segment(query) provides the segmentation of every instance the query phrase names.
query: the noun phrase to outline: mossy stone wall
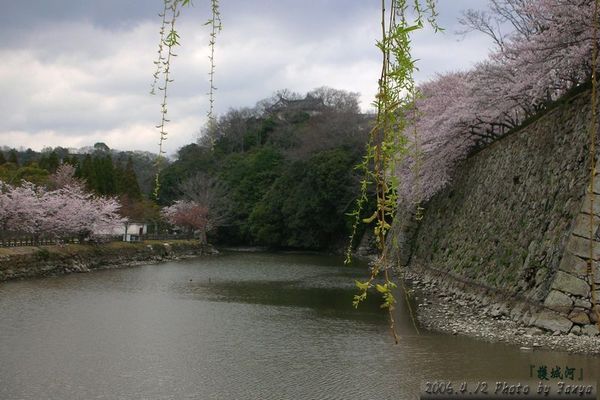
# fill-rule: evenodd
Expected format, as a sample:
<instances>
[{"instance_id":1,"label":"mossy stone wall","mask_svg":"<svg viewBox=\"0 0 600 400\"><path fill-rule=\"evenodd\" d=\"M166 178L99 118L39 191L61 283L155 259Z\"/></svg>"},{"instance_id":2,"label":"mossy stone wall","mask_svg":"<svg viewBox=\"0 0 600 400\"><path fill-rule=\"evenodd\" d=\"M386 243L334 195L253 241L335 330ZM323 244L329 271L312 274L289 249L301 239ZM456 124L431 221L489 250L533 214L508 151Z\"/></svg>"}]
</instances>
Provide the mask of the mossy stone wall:
<instances>
[{"instance_id":1,"label":"mossy stone wall","mask_svg":"<svg viewBox=\"0 0 600 400\"><path fill-rule=\"evenodd\" d=\"M507 299L517 299L542 306L543 314L538 324L535 319L528 322L553 330L558 323L562 331L568 331L576 325L589 325L594 318L591 312L591 283L585 269L589 252L589 198L596 197L594 228L600 224L600 195L588 193L589 177L588 153L590 109L588 91L573 97L528 125L496 142L465 160L456 170L451 184L431 199L417 228L403 220L395 221L396 227L410 226L412 230L396 229L394 233L404 243L409 238L410 246L404 246L402 259L413 268L428 268L474 286L488 288L502 294ZM600 259L600 242L594 242L593 258ZM553 319L549 328L543 319ZM600 194L600 177L595 191ZM600 277L600 271L596 263L596 277Z\"/></svg>"}]
</instances>

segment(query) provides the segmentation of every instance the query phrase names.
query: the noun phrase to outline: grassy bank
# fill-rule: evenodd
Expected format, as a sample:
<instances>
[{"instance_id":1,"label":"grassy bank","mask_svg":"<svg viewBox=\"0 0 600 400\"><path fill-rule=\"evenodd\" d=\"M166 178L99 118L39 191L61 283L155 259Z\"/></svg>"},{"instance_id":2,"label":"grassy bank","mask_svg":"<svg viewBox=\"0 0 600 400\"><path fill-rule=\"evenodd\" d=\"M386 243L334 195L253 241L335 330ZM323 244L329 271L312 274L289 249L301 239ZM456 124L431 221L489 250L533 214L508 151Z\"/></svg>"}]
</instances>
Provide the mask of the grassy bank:
<instances>
[{"instance_id":1,"label":"grassy bank","mask_svg":"<svg viewBox=\"0 0 600 400\"><path fill-rule=\"evenodd\" d=\"M39 276L50 276L76 272L87 272L95 269L110 268L155 262L187 256L211 254L215 251L209 246L201 245L198 241L188 240L149 241L138 243L112 242L103 244L87 245L75 244L0 248L0 281Z\"/></svg>"}]
</instances>

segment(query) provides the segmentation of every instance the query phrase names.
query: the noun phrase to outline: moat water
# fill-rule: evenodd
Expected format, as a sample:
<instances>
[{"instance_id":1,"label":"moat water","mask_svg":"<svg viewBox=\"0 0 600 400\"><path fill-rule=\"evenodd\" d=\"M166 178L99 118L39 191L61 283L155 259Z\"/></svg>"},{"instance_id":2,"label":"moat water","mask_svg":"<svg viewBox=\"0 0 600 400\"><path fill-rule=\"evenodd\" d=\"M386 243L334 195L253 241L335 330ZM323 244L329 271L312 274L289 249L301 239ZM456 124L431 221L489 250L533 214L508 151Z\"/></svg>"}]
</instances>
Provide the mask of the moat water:
<instances>
[{"instance_id":1,"label":"moat water","mask_svg":"<svg viewBox=\"0 0 600 400\"><path fill-rule=\"evenodd\" d=\"M393 345L386 318L375 295L357 310L352 307L354 280L366 277L366 265L344 266L339 257L305 254L231 253L213 257L55 277L0 283L0 399L377 399L416 399L421 381L444 379L495 382L499 380L529 381L532 368L574 367L590 381L600 375L600 359L546 351L523 352L516 347L427 332L417 334L404 303L398 304L397 319L400 343Z\"/></svg>"}]
</instances>

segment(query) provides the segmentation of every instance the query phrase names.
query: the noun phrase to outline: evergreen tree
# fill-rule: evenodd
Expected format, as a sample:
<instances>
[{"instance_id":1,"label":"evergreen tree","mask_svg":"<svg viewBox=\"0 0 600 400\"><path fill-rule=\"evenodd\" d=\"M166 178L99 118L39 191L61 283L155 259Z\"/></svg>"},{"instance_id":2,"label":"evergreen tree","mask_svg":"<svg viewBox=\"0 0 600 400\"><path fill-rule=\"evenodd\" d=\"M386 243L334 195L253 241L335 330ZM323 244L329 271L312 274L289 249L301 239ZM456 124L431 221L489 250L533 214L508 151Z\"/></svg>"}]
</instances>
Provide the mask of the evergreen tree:
<instances>
[{"instance_id":1,"label":"evergreen tree","mask_svg":"<svg viewBox=\"0 0 600 400\"><path fill-rule=\"evenodd\" d=\"M92 158L90 154L86 154L81 163L78 163L76 170L76 177L86 180L87 188L91 190L96 190L96 175L94 170Z\"/></svg>"},{"instance_id":2,"label":"evergreen tree","mask_svg":"<svg viewBox=\"0 0 600 400\"><path fill-rule=\"evenodd\" d=\"M127 160L127 162L124 169L120 167L115 169L117 177L117 192L124 195L128 196L130 199L134 199L138 200L142 197L136 174L134 170L133 161L131 155Z\"/></svg>"},{"instance_id":3,"label":"evergreen tree","mask_svg":"<svg viewBox=\"0 0 600 400\"><path fill-rule=\"evenodd\" d=\"M92 164L95 176L95 184L94 188L97 193L103 195L112 195L116 193L116 188L115 169L110 154L98 155L93 158Z\"/></svg>"},{"instance_id":4,"label":"evergreen tree","mask_svg":"<svg viewBox=\"0 0 600 400\"><path fill-rule=\"evenodd\" d=\"M110 149L105 143L101 142L98 142L94 144L93 148L95 153L101 152L99 153L107 153L111 150Z\"/></svg>"},{"instance_id":5,"label":"evergreen tree","mask_svg":"<svg viewBox=\"0 0 600 400\"><path fill-rule=\"evenodd\" d=\"M42 153L39 159L38 163L39 167L44 169L48 170L48 157L47 153Z\"/></svg>"},{"instance_id":6,"label":"evergreen tree","mask_svg":"<svg viewBox=\"0 0 600 400\"><path fill-rule=\"evenodd\" d=\"M76 155L67 156L64 158L64 163L70 164L71 165L76 168L78 168L79 164L79 160Z\"/></svg>"},{"instance_id":7,"label":"evergreen tree","mask_svg":"<svg viewBox=\"0 0 600 400\"><path fill-rule=\"evenodd\" d=\"M15 149L11 149L9 153L9 155L8 162L12 163L18 166L19 165L18 154L16 150Z\"/></svg>"},{"instance_id":8,"label":"evergreen tree","mask_svg":"<svg viewBox=\"0 0 600 400\"><path fill-rule=\"evenodd\" d=\"M59 157L55 151L50 151L52 152L42 154L39 160L39 167L44 169L52 173L56 171L60 163Z\"/></svg>"},{"instance_id":9,"label":"evergreen tree","mask_svg":"<svg viewBox=\"0 0 600 400\"><path fill-rule=\"evenodd\" d=\"M48 159L48 163L46 169L51 173L55 172L58 167L60 163L59 157L55 151L52 151L49 156Z\"/></svg>"},{"instance_id":10,"label":"evergreen tree","mask_svg":"<svg viewBox=\"0 0 600 400\"><path fill-rule=\"evenodd\" d=\"M22 153L21 159L21 163L25 166L30 165L35 162L39 159L39 153L37 153L29 147L24 153Z\"/></svg>"},{"instance_id":11,"label":"evergreen tree","mask_svg":"<svg viewBox=\"0 0 600 400\"><path fill-rule=\"evenodd\" d=\"M0 165L2 165L6 163L7 161L3 153L3 152L0 151Z\"/></svg>"}]
</instances>

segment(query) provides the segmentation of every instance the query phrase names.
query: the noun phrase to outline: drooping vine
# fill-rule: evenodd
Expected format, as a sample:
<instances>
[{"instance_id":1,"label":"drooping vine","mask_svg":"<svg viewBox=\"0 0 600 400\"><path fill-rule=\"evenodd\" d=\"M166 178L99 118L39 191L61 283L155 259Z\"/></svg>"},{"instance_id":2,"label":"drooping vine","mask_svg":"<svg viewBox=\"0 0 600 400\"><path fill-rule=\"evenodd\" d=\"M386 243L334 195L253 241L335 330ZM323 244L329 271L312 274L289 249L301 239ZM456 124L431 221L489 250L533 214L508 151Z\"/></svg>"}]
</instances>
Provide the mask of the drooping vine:
<instances>
[{"instance_id":1,"label":"drooping vine","mask_svg":"<svg viewBox=\"0 0 600 400\"><path fill-rule=\"evenodd\" d=\"M411 119L413 149L412 153L413 165L412 171L414 187L412 191L413 194L412 199L414 210L414 216L415 220L420 221L423 217L423 213L424 209L421 205L421 199L422 195L421 188L421 172L422 156L419 132L417 126L421 113L417 105L417 101L420 95L419 90L413 86L412 99L412 121Z\"/></svg>"},{"instance_id":2,"label":"drooping vine","mask_svg":"<svg viewBox=\"0 0 600 400\"><path fill-rule=\"evenodd\" d=\"M165 38L165 32L167 24L167 13L169 9L169 2L164 0L163 5L163 11L158 15L162 19L159 33L160 37L159 42L157 53L158 54L157 58L154 62L156 69L153 75L153 80L151 86L150 94L155 95L156 93L156 86L160 77L160 75L163 69L164 58L163 53L164 48L163 46Z\"/></svg>"},{"instance_id":3,"label":"drooping vine","mask_svg":"<svg viewBox=\"0 0 600 400\"><path fill-rule=\"evenodd\" d=\"M179 45L179 35L175 29L175 24L180 12L179 7L183 5L189 4L190 0L164 0L164 11L162 15L163 21L160 34L161 36L159 45L157 70L154 76L156 81L161 80L163 85L158 84L159 91L162 92L161 109L161 118L160 122L156 127L160 134L158 155L156 161L156 170L154 192L154 197L158 199L160 188L160 176L165 152L163 146L168 134L167 135L166 124L170 121L167 117L168 111L167 104L169 83L174 81L170 78L171 62L172 58L176 56L174 52L174 48ZM166 47L166 57L164 54Z\"/></svg>"},{"instance_id":4,"label":"drooping vine","mask_svg":"<svg viewBox=\"0 0 600 400\"><path fill-rule=\"evenodd\" d=\"M167 104L169 84L174 81L170 76L172 58L178 56L174 52L175 47L180 45L179 41L180 37L175 28L175 24L180 14L181 7L192 5L191 0L163 0L163 10L159 15L162 20L159 35L160 35L157 60L154 62L156 69L153 75L153 80L150 93L154 95L157 87L162 94L160 123L156 127L160 133L158 155L155 162L156 172L153 196L158 199L160 188L160 175L164 161L164 143L168 135L166 124L171 121L167 118L168 111ZM209 45L210 51L209 59L210 63L210 69L209 109L207 113L208 124L214 123L214 93L216 89L214 81L215 69L214 56L217 33L221 31L222 27L218 0L211 0L211 17L204 25L211 25Z\"/></svg>"},{"instance_id":5,"label":"drooping vine","mask_svg":"<svg viewBox=\"0 0 600 400\"><path fill-rule=\"evenodd\" d=\"M374 224L373 230L379 255L371 268L371 274L368 280L364 282L355 281L359 292L354 297L353 305L356 307L367 298L368 290L373 287L383 296L382 308L387 308L393 339L398 343L393 312L396 301L392 291L396 286L391 280L387 260L386 237L398 207L398 178L395 172L395 166L409 151L409 139L406 131L414 106L416 89L413 75L416 68L415 61L411 55L411 35L416 31L423 28L426 20L436 31L440 29L436 23L435 0L390 0L388 9L386 0L381 0L381 39L376 43L382 55L382 64L381 73L378 83L378 91L374 105L377 110L375 123L370 133L365 156L358 167L363 170L364 177L361 183L361 191L354 212L350 214L354 220L346 261L350 263L354 237L361 221ZM369 190L375 191L375 211L369 218L361 219L361 213L369 197ZM374 280L382 273L384 283L375 285ZM414 12L414 18L409 16L410 12Z\"/></svg>"},{"instance_id":6,"label":"drooping vine","mask_svg":"<svg viewBox=\"0 0 600 400\"><path fill-rule=\"evenodd\" d=\"M589 257L587 267L587 273L591 288L591 293L592 313L595 313L597 326L600 330L600 312L596 297L596 288L595 281L596 281L594 261L594 239L595 234L594 225L594 195L595 189L594 187L596 175L596 152L597 120L597 81L598 43L599 19L599 6L600 0L595 0L594 4L593 21L592 49L591 78L592 83L591 96L591 115L589 132L590 144L590 186L589 191L590 207L589 230Z\"/></svg>"},{"instance_id":7,"label":"drooping vine","mask_svg":"<svg viewBox=\"0 0 600 400\"><path fill-rule=\"evenodd\" d=\"M214 109L214 93L217 88L215 86L215 56L214 58L217 33L218 34L222 29L222 24L219 7L219 0L211 0L211 18L205 23L211 27L209 43L210 53L208 57L210 62L209 81L209 108L207 112L208 124L210 129L215 124Z\"/></svg>"}]
</instances>

